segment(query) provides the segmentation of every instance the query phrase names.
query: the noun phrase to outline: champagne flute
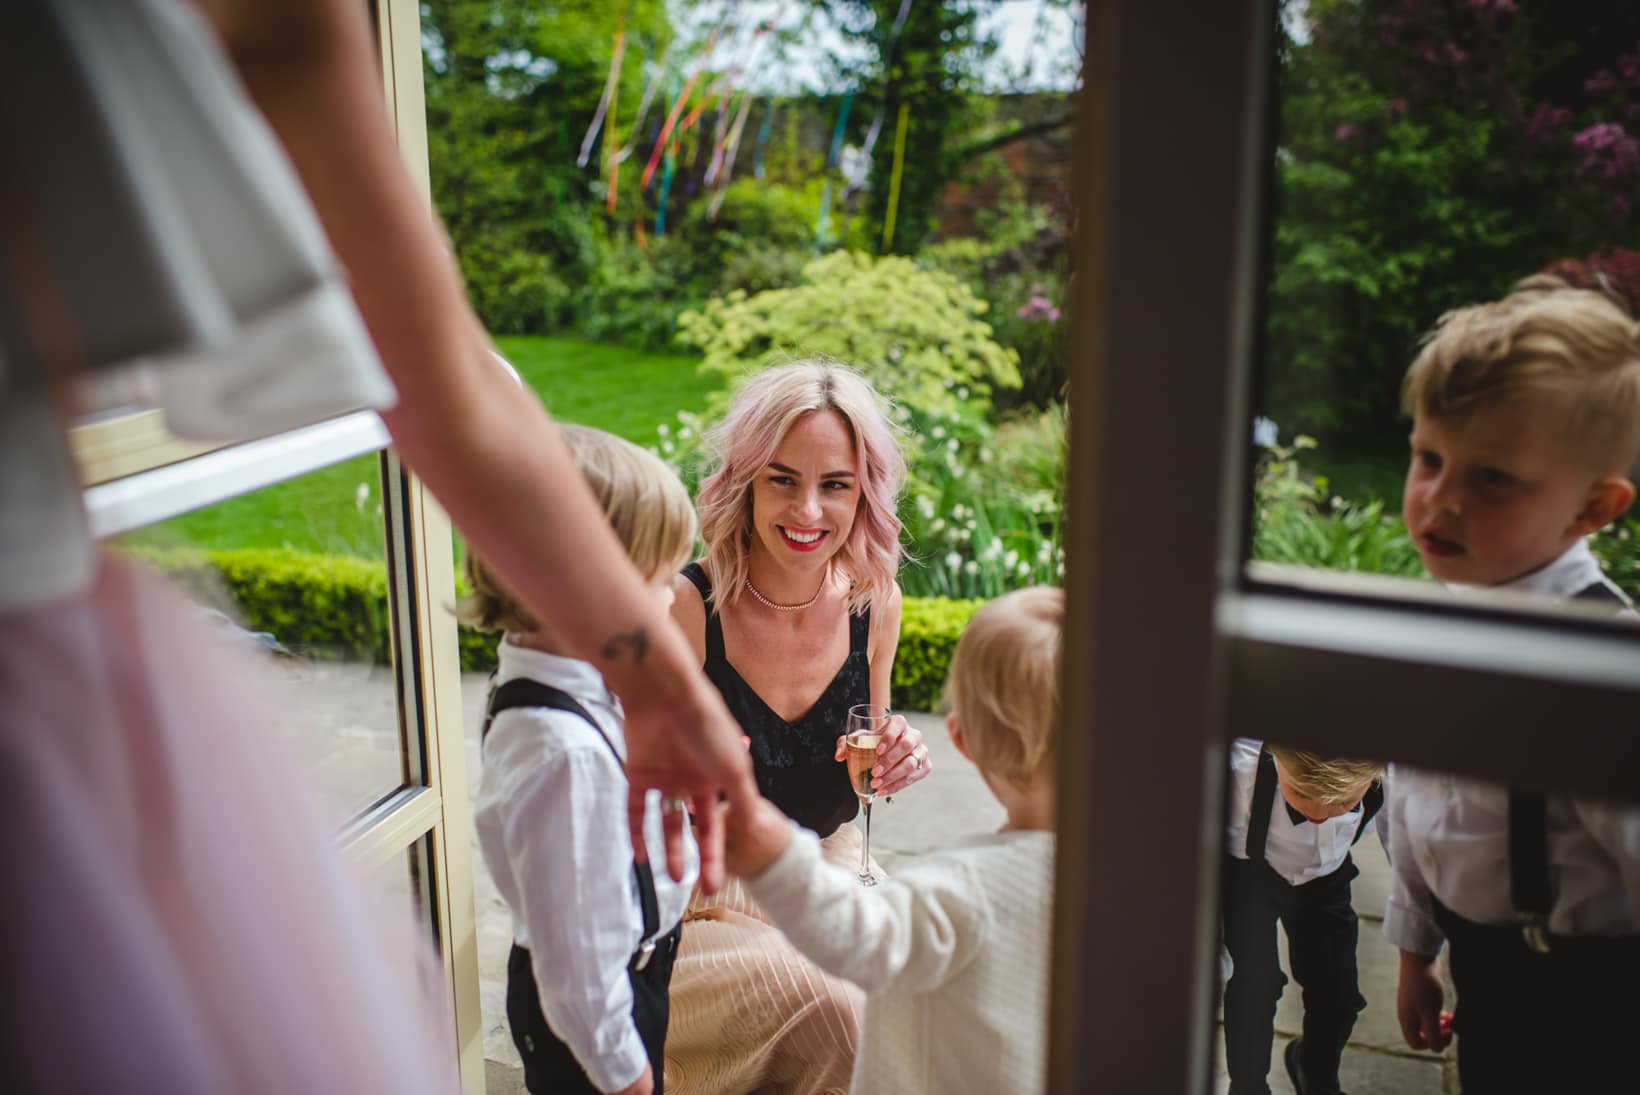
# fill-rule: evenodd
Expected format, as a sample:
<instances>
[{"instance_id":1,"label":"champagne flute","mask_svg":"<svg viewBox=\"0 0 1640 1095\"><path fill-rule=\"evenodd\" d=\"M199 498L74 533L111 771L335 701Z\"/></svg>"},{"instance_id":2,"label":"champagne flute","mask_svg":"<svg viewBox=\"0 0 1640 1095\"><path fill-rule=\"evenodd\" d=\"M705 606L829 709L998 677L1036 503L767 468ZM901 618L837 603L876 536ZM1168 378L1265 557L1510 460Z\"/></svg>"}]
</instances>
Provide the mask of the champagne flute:
<instances>
[{"instance_id":1,"label":"champagne flute","mask_svg":"<svg viewBox=\"0 0 1640 1095\"><path fill-rule=\"evenodd\" d=\"M858 880L861 885L874 886L878 880L871 874L869 851L871 808L877 792L873 785L871 771L878 762L877 747L887 727L890 712L884 705L863 704L849 707L845 735L846 757L850 784L860 800L864 814L864 835Z\"/></svg>"}]
</instances>

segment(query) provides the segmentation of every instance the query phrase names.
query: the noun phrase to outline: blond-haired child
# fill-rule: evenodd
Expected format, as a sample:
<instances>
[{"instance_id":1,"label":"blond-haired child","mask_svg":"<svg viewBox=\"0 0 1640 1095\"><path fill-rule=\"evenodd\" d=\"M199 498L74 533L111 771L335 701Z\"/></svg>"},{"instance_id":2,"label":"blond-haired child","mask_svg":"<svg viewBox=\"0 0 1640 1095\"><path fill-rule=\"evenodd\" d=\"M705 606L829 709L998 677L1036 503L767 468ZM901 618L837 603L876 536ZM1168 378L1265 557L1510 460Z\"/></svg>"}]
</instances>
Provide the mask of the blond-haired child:
<instances>
[{"instance_id":1,"label":"blond-haired child","mask_svg":"<svg viewBox=\"0 0 1640 1095\"><path fill-rule=\"evenodd\" d=\"M1409 1046L1439 1050L1448 1043L1439 956L1446 945L1458 999L1450 1030L1457 1035L1460 1076L1465 1092L1608 1090L1632 1072L1630 1043L1640 1017L1640 812L1395 766L1388 809L1392 882L1383 932L1402 951L1396 1013ZM1406 523L1431 574L1442 582L1599 603L1629 614L1628 600L1606 579L1583 538L1623 513L1636 495L1630 472L1640 448L1640 326L1615 299L1540 276L1501 301L1452 312L1432 332L1405 379L1404 404L1414 421L1404 507Z\"/></svg>"},{"instance_id":2,"label":"blond-haired child","mask_svg":"<svg viewBox=\"0 0 1640 1095\"><path fill-rule=\"evenodd\" d=\"M476 555L468 554L465 571L473 591L460 608L465 622L505 632L482 742L483 776L475 807L480 850L512 915L514 942L508 965L507 1015L531 1092L661 1092L670 974L684 912L699 862L692 839L686 845L687 874L681 882L634 860L625 811L627 785L621 708L593 664L568 656L548 626L532 617ZM600 430L565 425L563 438L621 542L665 609L671 601L671 579L692 551L697 526L689 495L677 477L656 455ZM666 861L659 794L651 791L644 828L650 863Z\"/></svg>"},{"instance_id":3,"label":"blond-haired child","mask_svg":"<svg viewBox=\"0 0 1640 1095\"><path fill-rule=\"evenodd\" d=\"M948 727L954 746L975 763L987 786L1006 809L1007 822L998 833L962 839L917 857L877 887L861 887L850 870L822 862L817 839L765 800L729 818L728 866L743 877L754 899L796 946L824 969L859 984L869 994L850 1089L856 1093L1043 1091L1054 848L1054 795L1063 596L1058 588L1034 587L997 598L975 614L960 639L950 670Z\"/></svg>"},{"instance_id":4,"label":"blond-haired child","mask_svg":"<svg viewBox=\"0 0 1640 1095\"><path fill-rule=\"evenodd\" d=\"M1230 805L1222 895L1223 938L1233 968L1225 987L1223 1017L1227 1067L1232 1095L1267 1093L1274 1015L1286 980L1278 961L1276 923L1286 930L1290 965L1303 993L1302 1036L1287 1044L1283 1062L1296 1091L1303 1095L1338 1091L1341 1056L1364 1002L1359 990L1356 957L1358 920L1352 905L1351 882L1359 873L1349 852L1382 806L1381 763L1324 756L1240 738L1231 747Z\"/></svg>"}]
</instances>

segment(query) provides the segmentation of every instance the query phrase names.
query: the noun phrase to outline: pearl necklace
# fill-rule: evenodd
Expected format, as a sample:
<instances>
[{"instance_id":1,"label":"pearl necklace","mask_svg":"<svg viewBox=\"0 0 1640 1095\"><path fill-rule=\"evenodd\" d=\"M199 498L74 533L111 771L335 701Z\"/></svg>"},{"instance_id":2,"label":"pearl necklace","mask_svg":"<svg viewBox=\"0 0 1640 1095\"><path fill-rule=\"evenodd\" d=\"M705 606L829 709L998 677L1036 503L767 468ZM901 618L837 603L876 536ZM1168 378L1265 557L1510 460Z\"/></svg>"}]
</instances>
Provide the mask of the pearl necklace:
<instances>
[{"instance_id":1,"label":"pearl necklace","mask_svg":"<svg viewBox=\"0 0 1640 1095\"><path fill-rule=\"evenodd\" d=\"M772 610L783 612L793 612L807 609L817 602L826 585L826 581L823 580L813 597L801 604L779 604L770 600L760 593L752 583L748 576L744 582L744 588L762 605Z\"/></svg>"}]
</instances>

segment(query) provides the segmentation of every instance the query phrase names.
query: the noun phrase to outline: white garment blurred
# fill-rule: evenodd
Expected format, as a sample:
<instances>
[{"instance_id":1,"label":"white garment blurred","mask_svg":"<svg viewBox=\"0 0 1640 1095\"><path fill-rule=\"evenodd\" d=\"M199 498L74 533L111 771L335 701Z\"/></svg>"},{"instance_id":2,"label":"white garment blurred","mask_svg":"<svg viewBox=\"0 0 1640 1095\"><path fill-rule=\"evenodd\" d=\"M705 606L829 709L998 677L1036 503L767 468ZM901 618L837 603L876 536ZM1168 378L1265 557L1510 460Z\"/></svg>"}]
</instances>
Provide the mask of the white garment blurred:
<instances>
[{"instance_id":1,"label":"white garment blurred","mask_svg":"<svg viewBox=\"0 0 1640 1095\"><path fill-rule=\"evenodd\" d=\"M187 1095L459 1091L443 969L404 900L374 902L339 852L310 787L283 752L263 693L265 666L212 630L191 604L135 565L94 548L63 429L64 405L160 407L177 436L218 441L265 435L391 400L393 395L315 216L285 156L197 15L179 0L8 0L0 6L0 134L6 214L0 218L0 827L9 837L0 848L0 1086L9 1092L121 1092Z\"/></svg>"}]
</instances>

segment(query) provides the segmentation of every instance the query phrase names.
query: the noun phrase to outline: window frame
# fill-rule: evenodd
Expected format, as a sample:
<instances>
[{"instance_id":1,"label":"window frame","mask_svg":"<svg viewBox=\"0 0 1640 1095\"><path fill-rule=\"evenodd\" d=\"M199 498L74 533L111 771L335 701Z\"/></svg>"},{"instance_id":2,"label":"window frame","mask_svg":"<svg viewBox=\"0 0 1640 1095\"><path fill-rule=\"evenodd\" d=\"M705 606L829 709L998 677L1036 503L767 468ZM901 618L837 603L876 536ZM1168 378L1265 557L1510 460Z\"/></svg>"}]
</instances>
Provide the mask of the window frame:
<instances>
[{"instance_id":1,"label":"window frame","mask_svg":"<svg viewBox=\"0 0 1640 1095\"><path fill-rule=\"evenodd\" d=\"M1118 1079L1123 1091L1209 1091L1226 746L1235 736L1267 737L1332 752L1372 756L1536 787L1639 799L1640 738L1626 730L1640 689L1634 636L1572 620L1365 597L1350 582L1249 580L1243 562L1251 369L1258 352L1272 160L1275 4L1270 0L1090 0L1073 192L1078 200L1069 351L1072 402L1067 519L1067 622L1049 1090L1074 1093ZM1420 716L1413 720L1339 697L1391 697ZM1502 727L1552 726L1553 748Z\"/></svg>"}]
</instances>

